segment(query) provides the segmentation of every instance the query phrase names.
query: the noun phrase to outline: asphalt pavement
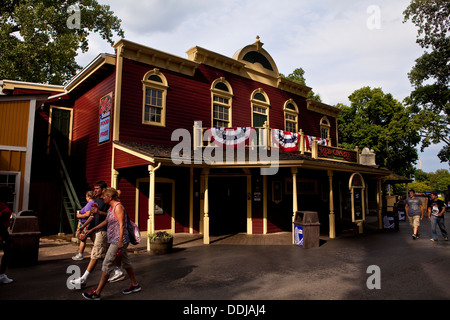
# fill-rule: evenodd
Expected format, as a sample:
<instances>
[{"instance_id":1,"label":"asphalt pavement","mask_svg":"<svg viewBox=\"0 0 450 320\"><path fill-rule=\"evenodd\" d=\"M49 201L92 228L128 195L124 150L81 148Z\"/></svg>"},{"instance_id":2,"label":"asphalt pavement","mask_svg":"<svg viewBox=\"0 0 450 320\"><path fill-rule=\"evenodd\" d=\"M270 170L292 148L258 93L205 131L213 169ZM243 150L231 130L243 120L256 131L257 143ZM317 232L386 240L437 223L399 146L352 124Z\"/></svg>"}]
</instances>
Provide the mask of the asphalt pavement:
<instances>
[{"instance_id":1,"label":"asphalt pavement","mask_svg":"<svg viewBox=\"0 0 450 320\"><path fill-rule=\"evenodd\" d=\"M205 308L217 306L214 317L226 315L231 318L244 315L268 318L270 307L280 301L290 306L293 302L319 300L359 301L380 300L450 300L450 241L444 241L439 231L439 242L430 241L431 230L429 220L423 220L420 228L421 238L415 241L411 237L412 229L407 221L401 221L399 231L367 230L366 234L341 236L335 239L321 236L320 247L307 249L291 244L230 244L226 241L216 241L209 245L202 245L201 236L186 235L179 237L172 253L164 255L156 255L145 251L144 243L130 255L137 279L142 287L142 292L125 295L121 292L130 285L128 279L107 285L101 295L102 300L146 302L150 302L154 310L167 311L184 319L187 315L211 317L214 310ZM0 285L0 300L85 301L81 294L97 286L101 272L101 260L88 280L87 287L80 290L68 288L67 281L78 273L83 273L90 259L75 261L71 259L78 245L62 240L47 238L41 241L40 259L37 265L11 268L6 273L15 282ZM290 240L290 232L280 236ZM449 217L445 225L450 232ZM267 313L262 313L261 305ZM260 313L256 314L258 305Z\"/></svg>"}]
</instances>

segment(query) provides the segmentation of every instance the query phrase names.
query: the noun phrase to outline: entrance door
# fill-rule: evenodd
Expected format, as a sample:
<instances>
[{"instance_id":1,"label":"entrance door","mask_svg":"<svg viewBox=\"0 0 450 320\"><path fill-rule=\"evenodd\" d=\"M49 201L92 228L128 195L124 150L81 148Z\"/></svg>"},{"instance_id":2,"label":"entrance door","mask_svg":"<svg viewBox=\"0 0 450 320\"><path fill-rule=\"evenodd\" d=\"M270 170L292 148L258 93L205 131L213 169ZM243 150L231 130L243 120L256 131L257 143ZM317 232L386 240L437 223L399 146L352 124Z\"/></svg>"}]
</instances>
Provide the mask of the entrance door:
<instances>
[{"instance_id":1,"label":"entrance door","mask_svg":"<svg viewBox=\"0 0 450 320\"><path fill-rule=\"evenodd\" d=\"M210 234L215 236L219 235L240 233L241 232L246 232L247 228L247 211L246 182L246 177L210 177L208 182L209 188L209 207L210 229Z\"/></svg>"},{"instance_id":2,"label":"entrance door","mask_svg":"<svg viewBox=\"0 0 450 320\"><path fill-rule=\"evenodd\" d=\"M52 107L51 116L51 126L50 130L51 138L55 140L62 155L66 155L70 154L71 117L72 111L71 109Z\"/></svg>"}]
</instances>

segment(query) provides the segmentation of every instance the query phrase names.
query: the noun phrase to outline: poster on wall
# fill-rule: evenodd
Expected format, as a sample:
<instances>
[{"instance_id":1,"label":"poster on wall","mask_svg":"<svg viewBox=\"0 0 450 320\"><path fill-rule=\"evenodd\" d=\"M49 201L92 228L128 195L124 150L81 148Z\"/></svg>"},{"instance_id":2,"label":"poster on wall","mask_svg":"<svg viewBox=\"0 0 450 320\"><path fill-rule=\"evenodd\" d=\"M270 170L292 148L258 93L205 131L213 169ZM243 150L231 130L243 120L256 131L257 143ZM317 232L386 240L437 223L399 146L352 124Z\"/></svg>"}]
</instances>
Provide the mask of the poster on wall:
<instances>
[{"instance_id":1,"label":"poster on wall","mask_svg":"<svg viewBox=\"0 0 450 320\"><path fill-rule=\"evenodd\" d=\"M354 202L354 221L358 221L363 220L362 203L362 189L358 188L354 188L353 190Z\"/></svg>"},{"instance_id":2,"label":"poster on wall","mask_svg":"<svg viewBox=\"0 0 450 320\"><path fill-rule=\"evenodd\" d=\"M110 126L111 120L112 98L112 92L111 92L100 99L99 110L99 138L98 142L99 144L107 142L110 140Z\"/></svg>"}]
</instances>

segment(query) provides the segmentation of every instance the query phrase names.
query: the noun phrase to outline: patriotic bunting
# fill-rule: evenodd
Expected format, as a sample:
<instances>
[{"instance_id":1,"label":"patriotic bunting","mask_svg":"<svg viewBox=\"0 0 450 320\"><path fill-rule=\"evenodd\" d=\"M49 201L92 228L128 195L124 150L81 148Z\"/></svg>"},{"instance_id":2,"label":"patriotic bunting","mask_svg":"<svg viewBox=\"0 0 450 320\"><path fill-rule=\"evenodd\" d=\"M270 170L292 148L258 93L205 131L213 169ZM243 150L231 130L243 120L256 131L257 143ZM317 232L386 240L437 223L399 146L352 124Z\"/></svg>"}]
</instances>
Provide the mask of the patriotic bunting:
<instances>
[{"instance_id":1,"label":"patriotic bunting","mask_svg":"<svg viewBox=\"0 0 450 320\"><path fill-rule=\"evenodd\" d=\"M229 148L236 148L239 146L244 145L253 138L254 128L250 127L245 127L225 128L209 128L208 131L211 141L214 141L216 145L221 145L228 149Z\"/></svg>"},{"instance_id":2,"label":"patriotic bunting","mask_svg":"<svg viewBox=\"0 0 450 320\"><path fill-rule=\"evenodd\" d=\"M328 145L328 143L327 139L320 138L312 136L305 135L305 137L306 149L309 150L312 148L312 144L314 140L318 141L318 144L321 145Z\"/></svg>"},{"instance_id":3,"label":"patriotic bunting","mask_svg":"<svg viewBox=\"0 0 450 320\"><path fill-rule=\"evenodd\" d=\"M278 129L272 129L272 139L275 144L279 146L280 150L287 152L293 152L298 150L299 137L298 133L294 133L285 131Z\"/></svg>"}]
</instances>

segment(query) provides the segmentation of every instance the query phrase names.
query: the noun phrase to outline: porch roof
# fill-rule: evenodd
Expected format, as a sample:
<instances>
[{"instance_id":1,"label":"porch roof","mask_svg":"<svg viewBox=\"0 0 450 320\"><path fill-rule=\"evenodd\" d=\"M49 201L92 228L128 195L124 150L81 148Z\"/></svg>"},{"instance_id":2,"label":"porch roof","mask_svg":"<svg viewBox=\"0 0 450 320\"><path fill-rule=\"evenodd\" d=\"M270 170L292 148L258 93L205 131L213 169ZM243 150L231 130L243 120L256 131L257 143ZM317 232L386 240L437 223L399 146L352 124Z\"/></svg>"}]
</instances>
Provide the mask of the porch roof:
<instances>
[{"instance_id":1,"label":"porch roof","mask_svg":"<svg viewBox=\"0 0 450 320\"><path fill-rule=\"evenodd\" d=\"M191 149L189 154L182 158L178 157L172 158L172 151L175 146L149 144L127 141L114 141L114 145L122 150L136 157L146 160L148 164L158 162L168 165L176 165L173 160L185 160L179 165L183 166L228 168L233 167L259 168L264 167L271 167L267 162L271 160L272 154L271 150L264 151L263 158L259 153L255 153L256 158L251 158L252 155L247 148L242 158L238 158L237 152L233 153L233 162L226 158L226 150L223 150L222 161L219 163L209 164L204 161L209 161L216 162L221 155L216 156L214 149L205 151L206 148L199 150L197 156L201 153L201 163L195 163L197 159L194 150ZM337 161L321 159L313 159L310 154L302 154L298 152L280 152L278 154L278 163L279 167L296 167L315 170L328 170L348 172L356 172L381 176L385 177L393 173L388 170L355 163Z\"/></svg>"}]
</instances>

